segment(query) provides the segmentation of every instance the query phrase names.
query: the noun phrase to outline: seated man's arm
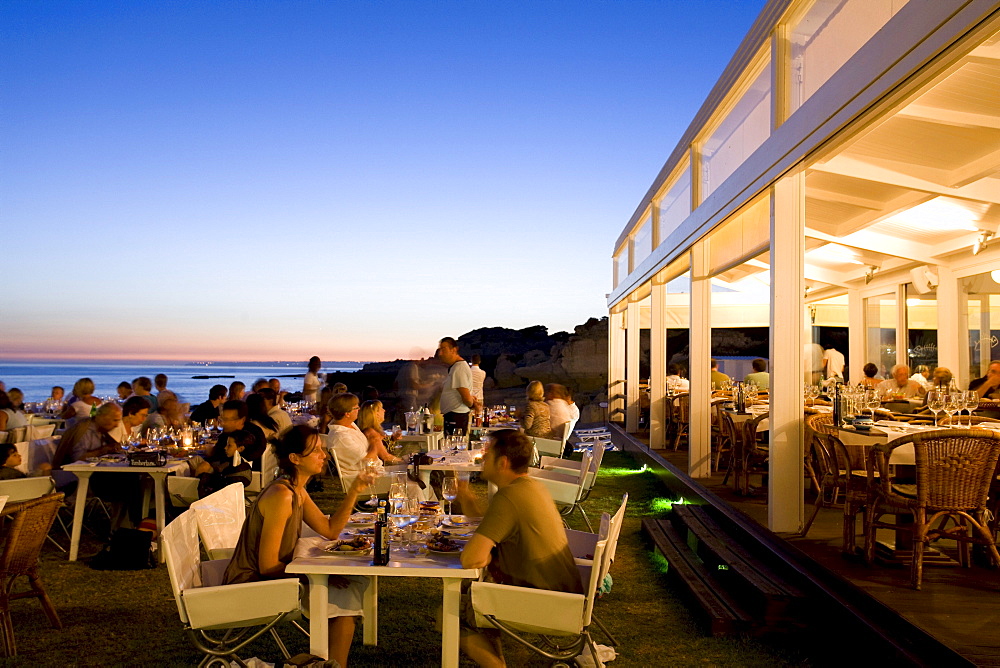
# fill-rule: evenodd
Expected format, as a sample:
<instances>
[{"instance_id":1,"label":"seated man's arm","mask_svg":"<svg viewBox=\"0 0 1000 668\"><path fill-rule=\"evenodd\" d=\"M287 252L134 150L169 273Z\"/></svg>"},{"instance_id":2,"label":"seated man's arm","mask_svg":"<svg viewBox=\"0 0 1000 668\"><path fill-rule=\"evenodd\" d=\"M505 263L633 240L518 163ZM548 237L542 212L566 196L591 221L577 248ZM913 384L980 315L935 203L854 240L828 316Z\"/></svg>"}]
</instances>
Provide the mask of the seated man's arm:
<instances>
[{"instance_id":1,"label":"seated man's arm","mask_svg":"<svg viewBox=\"0 0 1000 668\"><path fill-rule=\"evenodd\" d=\"M484 517L484 511L475 495L472 492L468 481L459 479L457 489L457 496L456 500L459 502L464 514L474 517Z\"/></svg>"},{"instance_id":2,"label":"seated man's arm","mask_svg":"<svg viewBox=\"0 0 1000 668\"><path fill-rule=\"evenodd\" d=\"M464 548L461 554L461 564L463 568L485 568L490 562L492 549L495 545L494 541L478 533L476 533L469 541Z\"/></svg>"}]
</instances>

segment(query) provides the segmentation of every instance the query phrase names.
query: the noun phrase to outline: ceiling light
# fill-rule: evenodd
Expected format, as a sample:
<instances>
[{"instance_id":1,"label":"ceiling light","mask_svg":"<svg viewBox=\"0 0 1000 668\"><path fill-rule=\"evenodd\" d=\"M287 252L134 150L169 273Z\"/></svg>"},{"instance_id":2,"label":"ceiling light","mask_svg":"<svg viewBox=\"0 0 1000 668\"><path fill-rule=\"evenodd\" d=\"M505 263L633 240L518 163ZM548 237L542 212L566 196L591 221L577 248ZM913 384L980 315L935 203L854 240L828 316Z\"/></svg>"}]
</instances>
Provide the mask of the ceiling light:
<instances>
[{"instance_id":1,"label":"ceiling light","mask_svg":"<svg viewBox=\"0 0 1000 668\"><path fill-rule=\"evenodd\" d=\"M899 223L934 232L959 231L978 231L978 223L981 219L987 205L980 203L960 202L953 199L942 197L938 197L918 205L889 218L887 222Z\"/></svg>"},{"instance_id":2,"label":"ceiling light","mask_svg":"<svg viewBox=\"0 0 1000 668\"><path fill-rule=\"evenodd\" d=\"M880 267L873 265L869 265L865 275L865 283L868 284L872 281L877 272L879 271Z\"/></svg>"},{"instance_id":3,"label":"ceiling light","mask_svg":"<svg viewBox=\"0 0 1000 668\"><path fill-rule=\"evenodd\" d=\"M987 242L994 236L993 232L986 230L982 230L972 247L972 255L978 255L983 250Z\"/></svg>"},{"instance_id":4,"label":"ceiling light","mask_svg":"<svg viewBox=\"0 0 1000 668\"><path fill-rule=\"evenodd\" d=\"M991 275L992 280L997 283L1000 284L1000 270L993 270L990 275Z\"/></svg>"}]
</instances>

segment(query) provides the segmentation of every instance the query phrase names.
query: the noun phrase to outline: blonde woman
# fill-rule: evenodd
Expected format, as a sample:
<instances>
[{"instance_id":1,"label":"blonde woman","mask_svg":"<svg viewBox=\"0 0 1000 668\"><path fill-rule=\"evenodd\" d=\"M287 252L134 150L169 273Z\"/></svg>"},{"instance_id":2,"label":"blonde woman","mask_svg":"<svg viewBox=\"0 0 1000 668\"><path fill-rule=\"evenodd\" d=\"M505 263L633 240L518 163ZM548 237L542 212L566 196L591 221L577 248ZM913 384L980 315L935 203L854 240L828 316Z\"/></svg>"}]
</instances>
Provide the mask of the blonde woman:
<instances>
[{"instance_id":1,"label":"blonde woman","mask_svg":"<svg viewBox=\"0 0 1000 668\"><path fill-rule=\"evenodd\" d=\"M385 463L390 464L402 463L401 459L394 456L389 452L386 446L386 440L382 425L385 418L385 411L381 402L377 400L368 400L361 405L356 423L367 439L369 444L368 456L372 458L373 454Z\"/></svg>"},{"instance_id":2,"label":"blonde woman","mask_svg":"<svg viewBox=\"0 0 1000 668\"><path fill-rule=\"evenodd\" d=\"M96 386L90 378L81 378L74 384L73 392L60 416L68 421L67 426L72 426L76 421L91 417L92 413L102 402L93 395Z\"/></svg>"},{"instance_id":3,"label":"blonde woman","mask_svg":"<svg viewBox=\"0 0 1000 668\"><path fill-rule=\"evenodd\" d=\"M520 421L526 435L543 438L548 438L551 430L550 421L550 412L549 407L545 400L543 385L538 381L531 381L528 385L526 390L527 404L525 412Z\"/></svg>"}]
</instances>

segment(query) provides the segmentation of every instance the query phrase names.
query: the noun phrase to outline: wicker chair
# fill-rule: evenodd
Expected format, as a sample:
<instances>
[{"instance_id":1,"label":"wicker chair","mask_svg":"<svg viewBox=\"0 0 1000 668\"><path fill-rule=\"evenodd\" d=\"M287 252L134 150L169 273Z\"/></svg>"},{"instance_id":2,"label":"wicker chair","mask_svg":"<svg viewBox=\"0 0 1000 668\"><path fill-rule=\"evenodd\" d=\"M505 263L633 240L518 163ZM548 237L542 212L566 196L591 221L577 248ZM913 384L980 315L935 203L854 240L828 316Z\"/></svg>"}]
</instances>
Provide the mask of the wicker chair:
<instances>
[{"instance_id":1,"label":"wicker chair","mask_svg":"<svg viewBox=\"0 0 1000 668\"><path fill-rule=\"evenodd\" d=\"M987 430L965 429L949 429L912 434L872 448L868 461L870 496L865 521L865 555L870 564L875 558L875 529L886 528L911 532L913 541L913 556L911 566L911 585L916 589L921 589L924 545L933 540L943 538L959 541L959 561L964 567L969 565L969 542L985 546L996 564L1000 566L1000 557L985 519L987 497L1000 453L1000 436ZM916 486L895 485L889 473L889 461L893 450L908 443L913 443L916 469ZM893 514L913 514L913 526L883 521L882 515ZM936 529L931 526L940 518L952 518L956 524L946 529L943 521ZM876 472L881 476L878 480L873 480Z\"/></svg>"},{"instance_id":2,"label":"wicker chair","mask_svg":"<svg viewBox=\"0 0 1000 668\"><path fill-rule=\"evenodd\" d=\"M57 493L26 501L9 504L4 509L2 515L12 515L13 519L0 560L0 640L4 657L16 656L16 646L10 606L11 600L30 597L39 599L46 615L54 628L61 629L62 624L41 582L38 567L38 557L49 530L63 501L63 493ZM28 591L12 593L15 582L19 576L27 576L30 587Z\"/></svg>"},{"instance_id":3,"label":"wicker chair","mask_svg":"<svg viewBox=\"0 0 1000 668\"><path fill-rule=\"evenodd\" d=\"M958 425L968 424L971 417L967 416L947 416L939 418L938 424L942 426L955 424ZM972 425L978 425L982 423L988 423L997 424L998 420L994 418L973 415L971 418Z\"/></svg>"},{"instance_id":4,"label":"wicker chair","mask_svg":"<svg viewBox=\"0 0 1000 668\"><path fill-rule=\"evenodd\" d=\"M769 451L768 446L758 442L757 433L759 423L768 418L769 413L764 413L746 420L742 424L742 437L739 442L739 449L734 451L734 459L736 459L736 475L734 483L738 494L747 495L751 494L750 477L754 472L766 476Z\"/></svg>"},{"instance_id":5,"label":"wicker chair","mask_svg":"<svg viewBox=\"0 0 1000 668\"><path fill-rule=\"evenodd\" d=\"M678 451L680 444L682 438L686 438L689 430L690 398L690 394L680 394L670 398L668 403L670 419L674 428L673 433L674 433L672 450Z\"/></svg>"}]
</instances>

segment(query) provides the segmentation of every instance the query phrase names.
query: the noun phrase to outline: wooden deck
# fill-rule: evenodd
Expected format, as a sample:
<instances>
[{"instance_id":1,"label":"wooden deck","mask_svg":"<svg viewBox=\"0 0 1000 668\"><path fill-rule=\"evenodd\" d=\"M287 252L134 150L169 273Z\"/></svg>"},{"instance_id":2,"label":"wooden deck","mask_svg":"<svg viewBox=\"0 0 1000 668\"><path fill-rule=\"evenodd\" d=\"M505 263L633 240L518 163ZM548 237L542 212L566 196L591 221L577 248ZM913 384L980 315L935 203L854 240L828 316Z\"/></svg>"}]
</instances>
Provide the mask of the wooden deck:
<instances>
[{"instance_id":1,"label":"wooden deck","mask_svg":"<svg viewBox=\"0 0 1000 668\"><path fill-rule=\"evenodd\" d=\"M956 566L925 566L922 591L910 589L908 562L905 567L868 566L860 560L852 560L841 556L842 512L840 508L821 509L807 537L767 533L767 494L743 498L733 493L732 484L722 485L723 473L694 481L689 478L684 483L702 487L710 495L765 529L765 533L779 538L794 552L801 552L815 565L833 575L833 581L838 577L874 599L872 617L885 620L886 614L895 614L975 665L1000 666L1000 570L975 566L966 570ZM644 455L648 460L666 462L682 474L687 468L687 453L684 451L650 451L645 443L630 436L631 443L622 443L628 449ZM863 524L858 517L858 545L864 543L860 533ZM806 512L812 512L811 496L807 496Z\"/></svg>"}]
</instances>

